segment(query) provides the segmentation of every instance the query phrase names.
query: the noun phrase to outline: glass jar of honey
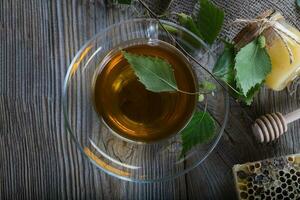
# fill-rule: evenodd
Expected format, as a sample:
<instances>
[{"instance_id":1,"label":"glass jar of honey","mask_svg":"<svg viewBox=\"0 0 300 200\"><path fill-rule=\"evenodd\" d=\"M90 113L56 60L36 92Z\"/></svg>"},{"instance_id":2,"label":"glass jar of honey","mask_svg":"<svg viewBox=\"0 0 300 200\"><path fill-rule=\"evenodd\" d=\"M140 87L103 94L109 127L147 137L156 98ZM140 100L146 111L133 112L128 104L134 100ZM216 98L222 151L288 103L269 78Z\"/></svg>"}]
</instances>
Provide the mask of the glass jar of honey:
<instances>
[{"instance_id":1,"label":"glass jar of honey","mask_svg":"<svg viewBox=\"0 0 300 200\"><path fill-rule=\"evenodd\" d=\"M238 49L243 47L261 34L265 36L266 40L266 49L270 57L272 65L272 69L271 73L267 77L265 83L268 88L278 91L283 89L300 74L300 33L298 29L287 23L283 16L278 11L269 10L256 18L259 23L255 23L255 19L250 23L236 36L234 40ZM266 26L262 30L262 25Z\"/></svg>"}]
</instances>

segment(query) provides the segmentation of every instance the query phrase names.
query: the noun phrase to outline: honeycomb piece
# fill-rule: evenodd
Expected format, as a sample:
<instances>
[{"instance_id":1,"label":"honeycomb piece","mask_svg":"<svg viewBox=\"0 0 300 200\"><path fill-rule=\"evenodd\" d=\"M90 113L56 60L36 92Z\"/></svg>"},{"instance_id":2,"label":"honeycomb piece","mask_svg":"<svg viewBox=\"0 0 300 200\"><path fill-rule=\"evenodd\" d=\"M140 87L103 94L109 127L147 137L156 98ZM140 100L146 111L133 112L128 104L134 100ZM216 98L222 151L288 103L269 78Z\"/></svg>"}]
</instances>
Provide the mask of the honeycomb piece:
<instances>
[{"instance_id":1,"label":"honeycomb piece","mask_svg":"<svg viewBox=\"0 0 300 200\"><path fill-rule=\"evenodd\" d=\"M238 199L243 200L260 199L264 200L273 199L291 199L291 200L295 199L300 200L300 154L291 155L268 159L260 161L246 163L241 165L240 164L234 165L233 170Z\"/></svg>"}]
</instances>

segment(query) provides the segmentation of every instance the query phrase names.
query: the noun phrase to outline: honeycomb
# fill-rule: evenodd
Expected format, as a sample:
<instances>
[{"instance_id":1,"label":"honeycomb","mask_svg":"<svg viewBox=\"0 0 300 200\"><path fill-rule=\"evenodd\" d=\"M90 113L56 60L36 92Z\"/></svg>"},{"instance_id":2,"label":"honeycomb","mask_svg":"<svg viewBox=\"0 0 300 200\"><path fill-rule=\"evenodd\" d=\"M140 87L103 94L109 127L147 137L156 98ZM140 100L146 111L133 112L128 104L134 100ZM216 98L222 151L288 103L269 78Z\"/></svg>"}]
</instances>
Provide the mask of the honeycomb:
<instances>
[{"instance_id":1,"label":"honeycomb","mask_svg":"<svg viewBox=\"0 0 300 200\"><path fill-rule=\"evenodd\" d=\"M233 170L238 198L242 200L257 200L261 199L270 200L294 200L292 199L300 200L300 153L292 155L268 159L261 161L254 162L234 165Z\"/></svg>"}]
</instances>

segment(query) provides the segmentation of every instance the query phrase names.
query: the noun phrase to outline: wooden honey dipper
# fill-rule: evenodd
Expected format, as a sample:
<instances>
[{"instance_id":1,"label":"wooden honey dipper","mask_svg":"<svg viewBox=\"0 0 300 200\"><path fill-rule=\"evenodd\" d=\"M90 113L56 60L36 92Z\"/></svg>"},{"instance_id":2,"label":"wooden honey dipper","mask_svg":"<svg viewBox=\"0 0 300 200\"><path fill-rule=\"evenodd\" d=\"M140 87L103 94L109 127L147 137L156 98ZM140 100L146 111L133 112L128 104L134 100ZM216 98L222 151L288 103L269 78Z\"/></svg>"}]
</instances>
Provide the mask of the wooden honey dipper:
<instances>
[{"instance_id":1,"label":"wooden honey dipper","mask_svg":"<svg viewBox=\"0 0 300 200\"><path fill-rule=\"evenodd\" d=\"M264 115L258 118L253 125L252 128L253 133L257 140L262 143L265 142L269 142L275 140L287 131L287 125L292 122L298 119L300 119L300 109L296 110L283 116L281 113L278 112Z\"/></svg>"}]
</instances>

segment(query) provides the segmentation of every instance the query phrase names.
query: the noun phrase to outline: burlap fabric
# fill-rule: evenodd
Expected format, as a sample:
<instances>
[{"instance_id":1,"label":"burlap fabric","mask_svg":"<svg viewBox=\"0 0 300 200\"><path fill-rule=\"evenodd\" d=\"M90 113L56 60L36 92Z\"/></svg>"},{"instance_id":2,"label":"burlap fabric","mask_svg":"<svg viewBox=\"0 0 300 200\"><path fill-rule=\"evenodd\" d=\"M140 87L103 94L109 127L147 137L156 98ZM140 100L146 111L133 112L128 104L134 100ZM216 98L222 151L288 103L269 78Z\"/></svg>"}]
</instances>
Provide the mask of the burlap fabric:
<instances>
[{"instance_id":1,"label":"burlap fabric","mask_svg":"<svg viewBox=\"0 0 300 200\"><path fill-rule=\"evenodd\" d=\"M213 0L213 2L224 10L226 14L225 17L225 21L222 33L222 35L232 39L243 26L241 24L232 26L231 22L238 18L254 18L260 13L267 9L274 9L280 11L290 23L294 24L298 28L300 28L300 9L297 9L295 2L295 0ZM196 0L145 0L150 7L158 13L161 13L163 9L167 8L171 12L182 12L190 14L196 11L199 7L198 1ZM170 20L174 20L174 16L171 16Z\"/></svg>"}]
</instances>

